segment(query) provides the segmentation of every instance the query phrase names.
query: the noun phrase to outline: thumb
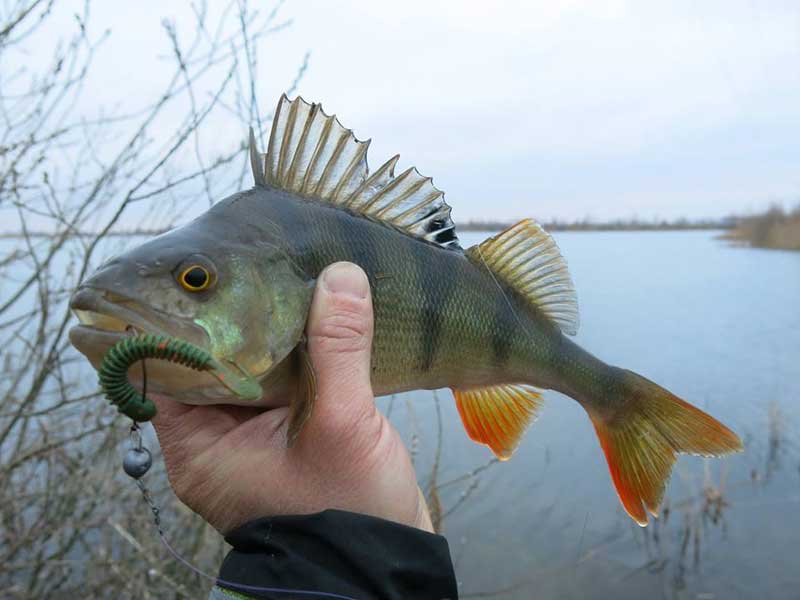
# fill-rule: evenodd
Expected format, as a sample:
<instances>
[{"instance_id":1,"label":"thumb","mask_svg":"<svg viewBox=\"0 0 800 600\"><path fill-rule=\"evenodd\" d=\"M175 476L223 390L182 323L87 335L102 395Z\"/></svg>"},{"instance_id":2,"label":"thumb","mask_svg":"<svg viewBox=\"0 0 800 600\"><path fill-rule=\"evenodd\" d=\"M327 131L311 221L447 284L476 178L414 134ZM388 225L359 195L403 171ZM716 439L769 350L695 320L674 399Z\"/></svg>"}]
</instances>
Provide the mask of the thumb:
<instances>
[{"instance_id":1,"label":"thumb","mask_svg":"<svg viewBox=\"0 0 800 600\"><path fill-rule=\"evenodd\" d=\"M371 349L373 329L373 313L368 280L363 270L353 263L340 262L327 267L318 278L307 324L308 350L317 378L317 399L308 427L314 428L319 424L329 431L340 426L348 428L376 410L370 380Z\"/></svg>"}]
</instances>

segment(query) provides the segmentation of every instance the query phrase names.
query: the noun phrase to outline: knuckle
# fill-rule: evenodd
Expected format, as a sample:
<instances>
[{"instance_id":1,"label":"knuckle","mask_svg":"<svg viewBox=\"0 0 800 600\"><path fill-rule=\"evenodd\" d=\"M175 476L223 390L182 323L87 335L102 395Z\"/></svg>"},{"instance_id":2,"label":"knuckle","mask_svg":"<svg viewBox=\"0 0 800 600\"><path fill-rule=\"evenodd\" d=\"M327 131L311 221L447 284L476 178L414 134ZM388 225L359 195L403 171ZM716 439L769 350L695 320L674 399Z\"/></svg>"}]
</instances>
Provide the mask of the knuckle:
<instances>
[{"instance_id":1,"label":"knuckle","mask_svg":"<svg viewBox=\"0 0 800 600\"><path fill-rule=\"evenodd\" d=\"M372 323L363 313L363 311L345 307L340 307L339 309L324 317L317 323L313 330L309 332L310 343L325 352L356 352L363 351L369 348L371 343Z\"/></svg>"}]
</instances>

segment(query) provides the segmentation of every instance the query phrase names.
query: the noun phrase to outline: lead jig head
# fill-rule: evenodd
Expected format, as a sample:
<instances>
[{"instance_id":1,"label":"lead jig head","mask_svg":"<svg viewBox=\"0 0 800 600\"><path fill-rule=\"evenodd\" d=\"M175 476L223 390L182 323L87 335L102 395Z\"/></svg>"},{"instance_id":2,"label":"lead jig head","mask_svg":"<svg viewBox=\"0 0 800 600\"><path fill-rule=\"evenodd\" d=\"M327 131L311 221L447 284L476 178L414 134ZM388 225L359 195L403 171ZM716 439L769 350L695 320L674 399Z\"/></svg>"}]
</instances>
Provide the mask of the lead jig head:
<instances>
[{"instance_id":1,"label":"lead jig head","mask_svg":"<svg viewBox=\"0 0 800 600\"><path fill-rule=\"evenodd\" d=\"M123 469L126 474L132 478L138 480L148 472L152 465L152 456L149 450L144 446L130 448L126 453L123 460Z\"/></svg>"}]
</instances>

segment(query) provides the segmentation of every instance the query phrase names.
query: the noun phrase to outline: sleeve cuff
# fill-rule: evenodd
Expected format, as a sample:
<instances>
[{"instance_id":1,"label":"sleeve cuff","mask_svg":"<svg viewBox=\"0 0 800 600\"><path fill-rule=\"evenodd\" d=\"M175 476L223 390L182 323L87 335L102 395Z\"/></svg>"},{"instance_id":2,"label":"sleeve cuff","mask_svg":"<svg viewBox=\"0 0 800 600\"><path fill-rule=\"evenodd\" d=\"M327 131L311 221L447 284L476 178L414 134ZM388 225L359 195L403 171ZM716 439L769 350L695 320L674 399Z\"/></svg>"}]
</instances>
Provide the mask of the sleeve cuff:
<instances>
[{"instance_id":1,"label":"sleeve cuff","mask_svg":"<svg viewBox=\"0 0 800 600\"><path fill-rule=\"evenodd\" d=\"M255 587L319 592L362 600L381 599L457 600L457 588L448 545L444 537L386 520L346 511L327 510L313 515L283 516L256 519L236 529L226 536L226 541L234 547L224 561L219 574L218 592L234 592L230 596L287 600L292 594L254 591ZM315 596L297 594L298 598L311 598Z\"/></svg>"}]
</instances>

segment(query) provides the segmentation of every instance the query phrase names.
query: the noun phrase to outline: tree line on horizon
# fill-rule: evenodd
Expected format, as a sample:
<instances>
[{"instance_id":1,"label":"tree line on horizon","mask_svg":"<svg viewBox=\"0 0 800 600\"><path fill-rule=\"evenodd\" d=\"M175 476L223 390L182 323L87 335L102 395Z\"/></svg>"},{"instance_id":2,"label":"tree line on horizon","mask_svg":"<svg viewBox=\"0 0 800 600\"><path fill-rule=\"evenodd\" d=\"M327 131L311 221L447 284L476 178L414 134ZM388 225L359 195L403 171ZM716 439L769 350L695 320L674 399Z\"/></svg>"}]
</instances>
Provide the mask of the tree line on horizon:
<instances>
[{"instance_id":1,"label":"tree line on horizon","mask_svg":"<svg viewBox=\"0 0 800 600\"><path fill-rule=\"evenodd\" d=\"M719 218L689 219L684 217L672 220L660 219L647 220L636 217L606 221L599 221L586 217L572 221L556 219L541 224L549 231L660 231L683 230L725 230L722 239L753 247L796 250L800 250L800 201L792 209L785 209L782 205L775 203L762 212L752 215L731 215ZM461 231L500 231L512 226L513 221L474 219L458 226Z\"/></svg>"},{"instance_id":2,"label":"tree line on horizon","mask_svg":"<svg viewBox=\"0 0 800 600\"><path fill-rule=\"evenodd\" d=\"M636 217L603 221L598 221L588 218L584 218L571 221L567 220L555 219L542 223L543 227L550 231L626 231L659 230L710 230L723 229L727 230L735 228L742 218L734 215L721 218L691 220L684 217L672 220L658 219L650 220L640 219ZM468 231L488 231L503 230L513 225L514 221L488 220L473 219L459 225L458 229Z\"/></svg>"}]
</instances>

